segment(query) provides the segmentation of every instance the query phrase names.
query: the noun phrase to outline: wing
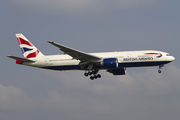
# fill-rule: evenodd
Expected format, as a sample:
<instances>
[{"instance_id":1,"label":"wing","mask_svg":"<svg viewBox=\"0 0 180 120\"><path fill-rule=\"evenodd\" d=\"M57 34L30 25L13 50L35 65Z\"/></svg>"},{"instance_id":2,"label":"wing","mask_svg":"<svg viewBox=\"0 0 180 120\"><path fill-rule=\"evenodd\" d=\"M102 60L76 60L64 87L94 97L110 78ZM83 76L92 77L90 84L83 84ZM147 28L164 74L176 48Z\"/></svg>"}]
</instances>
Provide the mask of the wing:
<instances>
[{"instance_id":1,"label":"wing","mask_svg":"<svg viewBox=\"0 0 180 120\"><path fill-rule=\"evenodd\" d=\"M58 44L52 41L48 41L49 43L59 48L60 48L60 50L64 52L64 53L69 55L74 59L80 60L82 62L88 61L101 60L101 58L93 55L90 55L90 54L79 51L65 46L63 45Z\"/></svg>"},{"instance_id":2,"label":"wing","mask_svg":"<svg viewBox=\"0 0 180 120\"><path fill-rule=\"evenodd\" d=\"M14 56L6 56L13 59L18 60L25 62L35 62L35 61L27 59Z\"/></svg>"}]
</instances>

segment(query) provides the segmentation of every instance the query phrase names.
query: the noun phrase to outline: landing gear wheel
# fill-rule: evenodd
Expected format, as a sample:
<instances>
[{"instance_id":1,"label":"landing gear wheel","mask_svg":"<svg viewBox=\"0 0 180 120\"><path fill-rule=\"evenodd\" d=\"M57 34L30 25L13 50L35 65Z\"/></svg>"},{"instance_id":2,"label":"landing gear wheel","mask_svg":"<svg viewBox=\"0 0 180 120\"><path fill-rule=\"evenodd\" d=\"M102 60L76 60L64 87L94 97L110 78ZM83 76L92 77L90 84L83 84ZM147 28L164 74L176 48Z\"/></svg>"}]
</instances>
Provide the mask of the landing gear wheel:
<instances>
[{"instance_id":1,"label":"landing gear wheel","mask_svg":"<svg viewBox=\"0 0 180 120\"><path fill-rule=\"evenodd\" d=\"M88 75L92 75L92 72L88 72Z\"/></svg>"},{"instance_id":2,"label":"landing gear wheel","mask_svg":"<svg viewBox=\"0 0 180 120\"><path fill-rule=\"evenodd\" d=\"M90 77L90 79L93 80L99 78L101 78L101 75L99 74L97 74L99 70L97 69L93 69L95 70L86 70L84 74L84 76L88 77L89 75Z\"/></svg>"},{"instance_id":3,"label":"landing gear wheel","mask_svg":"<svg viewBox=\"0 0 180 120\"><path fill-rule=\"evenodd\" d=\"M101 78L101 75L99 74L96 76L99 78Z\"/></svg>"},{"instance_id":4,"label":"landing gear wheel","mask_svg":"<svg viewBox=\"0 0 180 120\"><path fill-rule=\"evenodd\" d=\"M158 66L160 67L159 68L158 73L161 73L161 68L165 65L163 64Z\"/></svg>"},{"instance_id":5,"label":"landing gear wheel","mask_svg":"<svg viewBox=\"0 0 180 120\"><path fill-rule=\"evenodd\" d=\"M94 78L97 79L97 77L98 76L94 75Z\"/></svg>"},{"instance_id":6,"label":"landing gear wheel","mask_svg":"<svg viewBox=\"0 0 180 120\"><path fill-rule=\"evenodd\" d=\"M158 70L158 73L161 73L161 70Z\"/></svg>"},{"instance_id":7,"label":"landing gear wheel","mask_svg":"<svg viewBox=\"0 0 180 120\"><path fill-rule=\"evenodd\" d=\"M94 77L92 76L89 78L92 80L94 80Z\"/></svg>"},{"instance_id":8,"label":"landing gear wheel","mask_svg":"<svg viewBox=\"0 0 180 120\"><path fill-rule=\"evenodd\" d=\"M84 74L87 78L88 74L88 73L84 73Z\"/></svg>"}]
</instances>

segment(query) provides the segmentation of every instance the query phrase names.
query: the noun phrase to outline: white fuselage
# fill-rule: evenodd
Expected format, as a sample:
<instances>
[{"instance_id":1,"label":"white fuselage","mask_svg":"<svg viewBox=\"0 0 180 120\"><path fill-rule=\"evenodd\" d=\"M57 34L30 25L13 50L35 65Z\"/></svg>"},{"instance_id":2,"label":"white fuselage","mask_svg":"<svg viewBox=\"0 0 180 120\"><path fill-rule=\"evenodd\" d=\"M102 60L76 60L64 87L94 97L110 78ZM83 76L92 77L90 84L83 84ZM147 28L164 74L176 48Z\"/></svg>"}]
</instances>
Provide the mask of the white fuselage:
<instances>
[{"instance_id":1,"label":"white fuselage","mask_svg":"<svg viewBox=\"0 0 180 120\"><path fill-rule=\"evenodd\" d=\"M166 64L176 59L165 52L153 50L130 51L117 52L113 52L91 53L87 53L65 46L52 41L47 42L58 48L65 54L61 55L49 55L47 56L43 54L21 33L16 34L17 39L24 57L24 58L19 57L10 55L11 56L6 56L8 57L16 60L16 64L19 64L34 67L52 70L85 70L84 76L88 77L89 75L91 80L99 78L101 78L101 75L97 73L100 70L106 70L110 73L114 75L125 75L126 73L126 68L129 67L133 67L154 66L159 66L159 68L158 72L161 73L161 68Z\"/></svg>"},{"instance_id":2,"label":"white fuselage","mask_svg":"<svg viewBox=\"0 0 180 120\"><path fill-rule=\"evenodd\" d=\"M119 68L124 67L133 67L152 66L157 66L161 65L166 64L173 61L175 58L167 53L166 52L150 50L146 50L144 51L131 51L117 52L113 52L95 53L88 53L91 55L97 56L103 59L106 58L117 58L118 60L118 66ZM26 65L30 66L54 70L81 70L81 68L79 65L80 61L72 58L71 56L65 54L63 55L53 55L45 56L34 58L30 58L30 60L35 60L35 62L33 63L27 63L25 62L21 64ZM99 69L105 69L107 68L103 68L103 66L99 66L98 70Z\"/></svg>"}]
</instances>

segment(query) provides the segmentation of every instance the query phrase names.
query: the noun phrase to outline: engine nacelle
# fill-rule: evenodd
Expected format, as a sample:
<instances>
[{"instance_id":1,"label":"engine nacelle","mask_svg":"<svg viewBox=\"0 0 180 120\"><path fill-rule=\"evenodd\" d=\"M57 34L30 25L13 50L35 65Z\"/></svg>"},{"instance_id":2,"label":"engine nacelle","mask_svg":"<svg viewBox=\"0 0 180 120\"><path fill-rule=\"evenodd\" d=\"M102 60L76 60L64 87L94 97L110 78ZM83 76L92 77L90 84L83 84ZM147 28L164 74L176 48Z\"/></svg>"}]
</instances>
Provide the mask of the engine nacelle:
<instances>
[{"instance_id":1,"label":"engine nacelle","mask_svg":"<svg viewBox=\"0 0 180 120\"><path fill-rule=\"evenodd\" d=\"M114 75L125 75L126 73L126 68L119 68L115 69L109 69L108 72L112 73Z\"/></svg>"},{"instance_id":2,"label":"engine nacelle","mask_svg":"<svg viewBox=\"0 0 180 120\"><path fill-rule=\"evenodd\" d=\"M101 61L101 66L103 66L105 68L111 69L110 68L112 69L113 68L118 68L118 59L116 58L105 58L107 59L103 59L102 63Z\"/></svg>"}]
</instances>

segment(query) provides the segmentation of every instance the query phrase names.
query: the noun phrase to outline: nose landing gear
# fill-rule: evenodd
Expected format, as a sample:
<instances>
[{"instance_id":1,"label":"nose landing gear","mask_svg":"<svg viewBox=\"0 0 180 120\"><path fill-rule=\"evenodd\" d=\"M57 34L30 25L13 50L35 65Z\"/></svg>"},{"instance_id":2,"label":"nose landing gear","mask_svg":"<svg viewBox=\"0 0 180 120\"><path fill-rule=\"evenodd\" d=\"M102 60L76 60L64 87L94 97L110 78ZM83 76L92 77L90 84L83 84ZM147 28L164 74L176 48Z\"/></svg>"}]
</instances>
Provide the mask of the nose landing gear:
<instances>
[{"instance_id":1,"label":"nose landing gear","mask_svg":"<svg viewBox=\"0 0 180 120\"><path fill-rule=\"evenodd\" d=\"M158 73L162 73L161 72L162 67L164 67L164 65L159 65L159 68Z\"/></svg>"}]
</instances>

